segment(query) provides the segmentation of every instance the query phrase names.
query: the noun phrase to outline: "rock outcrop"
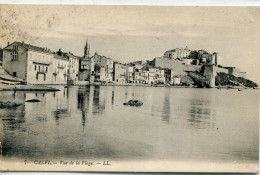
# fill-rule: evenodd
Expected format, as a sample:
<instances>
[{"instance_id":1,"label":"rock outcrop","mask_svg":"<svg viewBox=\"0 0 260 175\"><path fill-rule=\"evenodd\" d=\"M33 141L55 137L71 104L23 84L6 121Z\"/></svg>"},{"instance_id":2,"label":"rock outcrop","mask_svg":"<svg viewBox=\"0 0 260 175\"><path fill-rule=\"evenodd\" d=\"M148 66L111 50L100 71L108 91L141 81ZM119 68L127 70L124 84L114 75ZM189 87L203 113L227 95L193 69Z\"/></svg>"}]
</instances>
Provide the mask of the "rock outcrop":
<instances>
[{"instance_id":1,"label":"rock outcrop","mask_svg":"<svg viewBox=\"0 0 260 175\"><path fill-rule=\"evenodd\" d=\"M9 109L19 107L21 105L23 104L20 104L8 101L6 102L0 102L0 109L3 108L1 109L5 108Z\"/></svg>"},{"instance_id":2,"label":"rock outcrop","mask_svg":"<svg viewBox=\"0 0 260 175\"><path fill-rule=\"evenodd\" d=\"M123 103L123 105L126 105L138 107L143 105L143 103L141 101L137 100L130 100L127 102Z\"/></svg>"}]
</instances>

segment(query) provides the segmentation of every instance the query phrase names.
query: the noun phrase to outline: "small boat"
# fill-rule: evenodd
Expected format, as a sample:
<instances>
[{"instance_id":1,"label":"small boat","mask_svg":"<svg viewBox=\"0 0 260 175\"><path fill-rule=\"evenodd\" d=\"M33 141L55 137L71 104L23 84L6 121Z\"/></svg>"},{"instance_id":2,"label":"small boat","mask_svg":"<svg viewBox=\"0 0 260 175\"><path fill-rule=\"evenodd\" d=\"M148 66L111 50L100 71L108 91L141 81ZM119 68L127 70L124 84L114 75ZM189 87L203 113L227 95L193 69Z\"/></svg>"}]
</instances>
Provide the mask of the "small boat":
<instances>
[{"instance_id":1,"label":"small boat","mask_svg":"<svg viewBox=\"0 0 260 175\"><path fill-rule=\"evenodd\" d=\"M40 100L36 99L31 99L29 100L24 101L26 102L30 102L35 103L36 102L40 102Z\"/></svg>"},{"instance_id":2,"label":"small boat","mask_svg":"<svg viewBox=\"0 0 260 175\"><path fill-rule=\"evenodd\" d=\"M238 91L243 91L243 88L238 88Z\"/></svg>"}]
</instances>

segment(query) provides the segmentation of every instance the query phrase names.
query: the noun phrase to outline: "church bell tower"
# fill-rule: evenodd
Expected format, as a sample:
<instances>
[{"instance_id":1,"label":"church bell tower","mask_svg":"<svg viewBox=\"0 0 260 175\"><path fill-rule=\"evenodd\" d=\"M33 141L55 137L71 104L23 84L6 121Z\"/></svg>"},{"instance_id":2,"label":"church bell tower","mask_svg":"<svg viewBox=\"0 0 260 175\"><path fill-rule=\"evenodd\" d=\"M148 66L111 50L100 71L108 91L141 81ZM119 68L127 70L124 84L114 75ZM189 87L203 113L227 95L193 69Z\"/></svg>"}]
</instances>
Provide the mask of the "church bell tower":
<instances>
[{"instance_id":1,"label":"church bell tower","mask_svg":"<svg viewBox=\"0 0 260 175\"><path fill-rule=\"evenodd\" d=\"M90 56L90 45L88 44L88 40L86 40L86 44L84 50L84 56L85 58L89 58Z\"/></svg>"}]
</instances>

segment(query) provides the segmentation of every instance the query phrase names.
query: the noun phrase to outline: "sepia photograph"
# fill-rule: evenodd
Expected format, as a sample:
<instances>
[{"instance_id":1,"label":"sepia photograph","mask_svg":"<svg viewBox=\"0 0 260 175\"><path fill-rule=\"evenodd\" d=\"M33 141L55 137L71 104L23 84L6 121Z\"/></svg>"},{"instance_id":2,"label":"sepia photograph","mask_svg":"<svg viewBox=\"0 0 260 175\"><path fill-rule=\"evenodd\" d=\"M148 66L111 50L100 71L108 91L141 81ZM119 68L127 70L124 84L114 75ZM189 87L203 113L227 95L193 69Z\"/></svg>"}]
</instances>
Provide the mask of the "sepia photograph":
<instances>
[{"instance_id":1,"label":"sepia photograph","mask_svg":"<svg viewBox=\"0 0 260 175\"><path fill-rule=\"evenodd\" d=\"M260 43L260 7L246 6L161 6L119 5L90 5L0 4L0 171L70 171L105 172L196 172L253 173L258 172L259 164L259 105L260 61L259 57Z\"/></svg>"}]
</instances>

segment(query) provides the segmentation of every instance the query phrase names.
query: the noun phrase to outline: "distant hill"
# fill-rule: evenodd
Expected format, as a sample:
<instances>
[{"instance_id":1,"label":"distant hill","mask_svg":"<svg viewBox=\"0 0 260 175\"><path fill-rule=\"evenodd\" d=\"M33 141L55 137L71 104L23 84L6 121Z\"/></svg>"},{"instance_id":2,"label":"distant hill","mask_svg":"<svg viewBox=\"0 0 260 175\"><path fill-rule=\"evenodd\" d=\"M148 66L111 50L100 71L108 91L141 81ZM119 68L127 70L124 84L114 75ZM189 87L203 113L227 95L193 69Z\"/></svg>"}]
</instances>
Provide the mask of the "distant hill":
<instances>
[{"instance_id":1,"label":"distant hill","mask_svg":"<svg viewBox=\"0 0 260 175\"><path fill-rule=\"evenodd\" d=\"M235 86L242 86L254 88L252 87L259 87L257 86L259 85L254 82L250 80L240 77L235 77L235 76L224 73L220 72L222 73L217 73L217 76L215 78L215 85L218 86L224 86L228 85Z\"/></svg>"}]
</instances>

